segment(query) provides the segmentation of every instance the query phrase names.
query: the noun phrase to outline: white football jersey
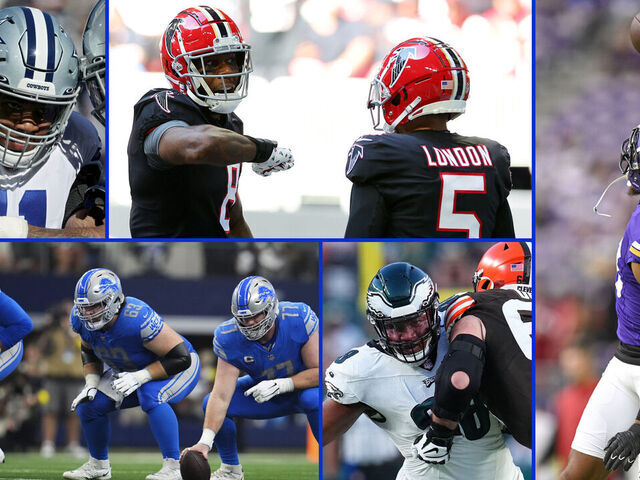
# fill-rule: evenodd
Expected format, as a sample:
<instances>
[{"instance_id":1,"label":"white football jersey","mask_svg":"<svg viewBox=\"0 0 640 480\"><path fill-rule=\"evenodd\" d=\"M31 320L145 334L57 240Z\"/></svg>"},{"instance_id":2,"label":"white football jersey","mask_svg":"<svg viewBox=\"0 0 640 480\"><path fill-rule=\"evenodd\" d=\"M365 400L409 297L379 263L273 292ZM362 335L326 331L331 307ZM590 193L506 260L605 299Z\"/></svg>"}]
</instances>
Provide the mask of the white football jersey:
<instances>
[{"instance_id":1,"label":"white football jersey","mask_svg":"<svg viewBox=\"0 0 640 480\"><path fill-rule=\"evenodd\" d=\"M370 345L364 345L354 349L339 358L327 368L325 379L328 397L339 403L346 404L363 403L372 410L366 412L372 420L390 436L405 460L397 478L409 480L417 479L458 480L466 478L494 480L514 480L523 478L519 468L515 466L502 434L499 421L482 405L476 407L478 413L467 414L461 423L461 430L467 429L466 435L476 440L469 440L462 435L455 435L449 461L443 465L432 465L412 456L412 446L415 439L425 432L415 422L411 414L414 407L433 398L435 387L435 376L438 366L449 348L445 336L441 335L435 367L430 370L404 363Z\"/></svg>"},{"instance_id":2,"label":"white football jersey","mask_svg":"<svg viewBox=\"0 0 640 480\"><path fill-rule=\"evenodd\" d=\"M70 119L61 142L55 147L47 160L34 168L27 174L28 179L18 187L4 188L0 184L0 216L23 216L30 225L49 228L62 228L67 200L72 186L81 167L99 155L101 145L97 132L91 123L77 113L73 113Z\"/></svg>"}]
</instances>

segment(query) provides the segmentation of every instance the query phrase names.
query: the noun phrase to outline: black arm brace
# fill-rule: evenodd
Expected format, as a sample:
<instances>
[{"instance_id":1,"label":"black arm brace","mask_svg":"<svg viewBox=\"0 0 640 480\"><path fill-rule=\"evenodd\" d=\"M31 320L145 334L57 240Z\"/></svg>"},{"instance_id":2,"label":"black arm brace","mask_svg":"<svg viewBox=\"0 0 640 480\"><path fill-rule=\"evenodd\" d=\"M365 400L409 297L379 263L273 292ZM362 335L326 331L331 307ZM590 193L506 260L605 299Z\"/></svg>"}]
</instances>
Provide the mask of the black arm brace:
<instances>
[{"instance_id":1,"label":"black arm brace","mask_svg":"<svg viewBox=\"0 0 640 480\"><path fill-rule=\"evenodd\" d=\"M171 376L183 371L190 367L191 363L191 357L184 341L172 348L164 357L159 360L168 376Z\"/></svg>"},{"instance_id":2,"label":"black arm brace","mask_svg":"<svg viewBox=\"0 0 640 480\"><path fill-rule=\"evenodd\" d=\"M484 341L473 335L465 334L459 334L450 345L448 353L443 360L436 374L434 403L432 412L439 417L459 422L474 396L479 392L484 367L486 346ZM468 375L470 381L467 387L463 389L455 388L451 382L452 375L460 370Z\"/></svg>"},{"instance_id":3,"label":"black arm brace","mask_svg":"<svg viewBox=\"0 0 640 480\"><path fill-rule=\"evenodd\" d=\"M100 359L91 348L81 344L81 356L83 365L89 364L93 363L101 365L102 361Z\"/></svg>"}]
</instances>

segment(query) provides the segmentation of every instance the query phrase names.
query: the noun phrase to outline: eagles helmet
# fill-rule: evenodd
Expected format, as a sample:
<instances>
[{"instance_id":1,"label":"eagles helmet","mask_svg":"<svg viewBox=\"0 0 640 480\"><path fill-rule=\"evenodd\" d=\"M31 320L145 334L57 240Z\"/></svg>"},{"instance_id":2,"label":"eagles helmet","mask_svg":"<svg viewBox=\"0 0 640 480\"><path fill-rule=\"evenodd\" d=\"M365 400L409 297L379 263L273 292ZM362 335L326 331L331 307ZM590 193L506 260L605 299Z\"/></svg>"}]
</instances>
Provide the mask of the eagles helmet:
<instances>
[{"instance_id":1,"label":"eagles helmet","mask_svg":"<svg viewBox=\"0 0 640 480\"><path fill-rule=\"evenodd\" d=\"M397 126L424 115L450 113L452 119L462 114L465 110L470 87L469 73L466 64L458 52L449 45L435 38L424 37L409 39L397 45L384 59L379 70L371 84L368 105L375 130L383 130L389 133L394 132Z\"/></svg>"},{"instance_id":2,"label":"eagles helmet","mask_svg":"<svg viewBox=\"0 0 640 480\"><path fill-rule=\"evenodd\" d=\"M119 311L125 300L120 280L114 272L104 268L96 268L85 272L76 284L74 299L75 312L88 330L98 330L110 322Z\"/></svg>"},{"instance_id":3,"label":"eagles helmet","mask_svg":"<svg viewBox=\"0 0 640 480\"><path fill-rule=\"evenodd\" d=\"M628 139L623 142L621 156L619 164L622 174L627 176L627 182L629 186L640 192L640 155L638 141L640 133L640 125L633 129Z\"/></svg>"},{"instance_id":4,"label":"eagles helmet","mask_svg":"<svg viewBox=\"0 0 640 480\"><path fill-rule=\"evenodd\" d=\"M27 169L46 161L57 143L62 137L78 95L79 61L71 39L54 17L38 9L25 7L11 7L0 10L0 100L0 180L3 186L10 188L19 184L27 174Z\"/></svg>"},{"instance_id":5,"label":"eagles helmet","mask_svg":"<svg viewBox=\"0 0 640 480\"><path fill-rule=\"evenodd\" d=\"M83 32L83 53L84 57L81 64L82 70L82 78L86 85L94 110L91 112L98 121L105 126L105 60L106 56L105 37L105 0L99 0L93 8L89 16Z\"/></svg>"},{"instance_id":6,"label":"eagles helmet","mask_svg":"<svg viewBox=\"0 0 640 480\"><path fill-rule=\"evenodd\" d=\"M240 331L248 340L253 341L258 340L264 336L274 324L278 311L278 300L274 289L270 282L264 278L259 276L252 276L244 279L238 284L233 293L232 297L231 310ZM247 324L252 318L264 313L264 318L254 324Z\"/></svg>"},{"instance_id":7,"label":"eagles helmet","mask_svg":"<svg viewBox=\"0 0 640 480\"><path fill-rule=\"evenodd\" d=\"M173 88L188 95L197 104L217 113L226 114L233 112L243 98L247 97L249 74L253 71L250 54L250 46L244 42L240 31L235 22L221 10L205 6L187 8L178 14L169 24L160 42L161 58L164 73ZM209 71L216 55L233 54L239 71L230 73L219 74ZM207 79L219 80L219 88L214 90Z\"/></svg>"},{"instance_id":8,"label":"eagles helmet","mask_svg":"<svg viewBox=\"0 0 640 480\"><path fill-rule=\"evenodd\" d=\"M531 285L531 250L526 242L501 242L494 245L487 250L481 259L475 272L473 278L474 292L501 288L505 285L518 284Z\"/></svg>"},{"instance_id":9,"label":"eagles helmet","mask_svg":"<svg viewBox=\"0 0 640 480\"><path fill-rule=\"evenodd\" d=\"M440 332L440 321L438 312L439 298L436 286L427 274L409 263L399 262L387 265L379 270L369 285L366 297L366 312L368 320L374 327L380 338L380 343L383 349L400 361L411 364L416 364L435 360Z\"/></svg>"}]
</instances>

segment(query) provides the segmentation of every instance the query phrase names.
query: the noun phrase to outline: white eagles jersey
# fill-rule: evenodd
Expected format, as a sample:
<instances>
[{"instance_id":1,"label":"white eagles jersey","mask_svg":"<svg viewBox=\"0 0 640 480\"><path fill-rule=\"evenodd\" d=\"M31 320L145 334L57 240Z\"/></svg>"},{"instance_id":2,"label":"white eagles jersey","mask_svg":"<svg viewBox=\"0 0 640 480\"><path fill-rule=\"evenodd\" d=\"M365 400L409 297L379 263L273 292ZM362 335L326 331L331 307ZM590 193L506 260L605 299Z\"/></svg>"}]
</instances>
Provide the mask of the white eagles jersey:
<instances>
[{"instance_id":1,"label":"white eagles jersey","mask_svg":"<svg viewBox=\"0 0 640 480\"><path fill-rule=\"evenodd\" d=\"M41 164L32 168L18 186L10 187L0 182L0 216L23 216L30 225L49 228L62 228L69 192L81 167L93 160L99 159L101 144L97 131L90 121L74 112L69 119L63 138L53 150L48 159Z\"/></svg>"},{"instance_id":2,"label":"white eagles jersey","mask_svg":"<svg viewBox=\"0 0 640 480\"><path fill-rule=\"evenodd\" d=\"M416 479L455 480L470 478L481 480L511 480L522 479L522 473L514 464L502 434L499 421L491 415L483 404L472 405L461 422L460 429L468 438L460 434L455 434L449 461L443 465L432 465L412 456L413 441L422 434L430 421L430 405L434 397L436 371L448 349L445 335L441 335L435 366L430 370L404 363L380 350L372 343L353 349L337 359L326 371L325 380L328 398L342 404L362 403L368 406L367 415L388 434L406 460L396 479L411 480Z\"/></svg>"}]
</instances>

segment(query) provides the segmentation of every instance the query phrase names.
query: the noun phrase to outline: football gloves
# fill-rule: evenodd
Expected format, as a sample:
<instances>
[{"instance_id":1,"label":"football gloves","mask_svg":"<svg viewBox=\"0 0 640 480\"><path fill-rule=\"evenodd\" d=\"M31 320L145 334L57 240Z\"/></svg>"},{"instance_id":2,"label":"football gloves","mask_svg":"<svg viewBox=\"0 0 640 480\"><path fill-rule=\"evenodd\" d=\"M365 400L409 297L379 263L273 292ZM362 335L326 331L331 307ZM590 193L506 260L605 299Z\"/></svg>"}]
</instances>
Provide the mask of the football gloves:
<instances>
[{"instance_id":1,"label":"football gloves","mask_svg":"<svg viewBox=\"0 0 640 480\"><path fill-rule=\"evenodd\" d=\"M27 238L28 234L28 222L21 216L18 217L2 216L0 218L0 238Z\"/></svg>"},{"instance_id":2,"label":"football gloves","mask_svg":"<svg viewBox=\"0 0 640 480\"><path fill-rule=\"evenodd\" d=\"M85 378L85 386L72 402L70 410L75 412L77 405L85 401L92 401L95 397L97 393L97 387L99 383L100 376L96 374L88 374Z\"/></svg>"},{"instance_id":3,"label":"football gloves","mask_svg":"<svg viewBox=\"0 0 640 480\"><path fill-rule=\"evenodd\" d=\"M455 431L451 430L444 426L435 423L431 423L425 433L416 439L412 448L412 452L414 456L429 464L444 464L448 461Z\"/></svg>"},{"instance_id":4,"label":"football gloves","mask_svg":"<svg viewBox=\"0 0 640 480\"><path fill-rule=\"evenodd\" d=\"M147 369L143 369L135 372L121 372L117 374L117 379L112 382L112 388L126 397L135 391L142 385L150 381L151 379L151 375Z\"/></svg>"},{"instance_id":5,"label":"football gloves","mask_svg":"<svg viewBox=\"0 0 640 480\"><path fill-rule=\"evenodd\" d=\"M288 148L275 147L272 152L271 156L266 161L259 163L252 163L252 168L254 172L262 176L268 176L272 173L290 169L294 163L294 159L291 152Z\"/></svg>"},{"instance_id":6,"label":"football gloves","mask_svg":"<svg viewBox=\"0 0 640 480\"><path fill-rule=\"evenodd\" d=\"M606 470L613 471L623 467L623 471L628 471L640 453L640 424L634 423L628 430L615 434L608 442L604 451L605 453L604 462Z\"/></svg>"},{"instance_id":7,"label":"football gloves","mask_svg":"<svg viewBox=\"0 0 640 480\"><path fill-rule=\"evenodd\" d=\"M246 396L252 395L257 403L263 403L269 401L274 397L281 394L291 392L295 389L292 378L279 378L272 380L265 380L250 388L243 393Z\"/></svg>"}]
</instances>

